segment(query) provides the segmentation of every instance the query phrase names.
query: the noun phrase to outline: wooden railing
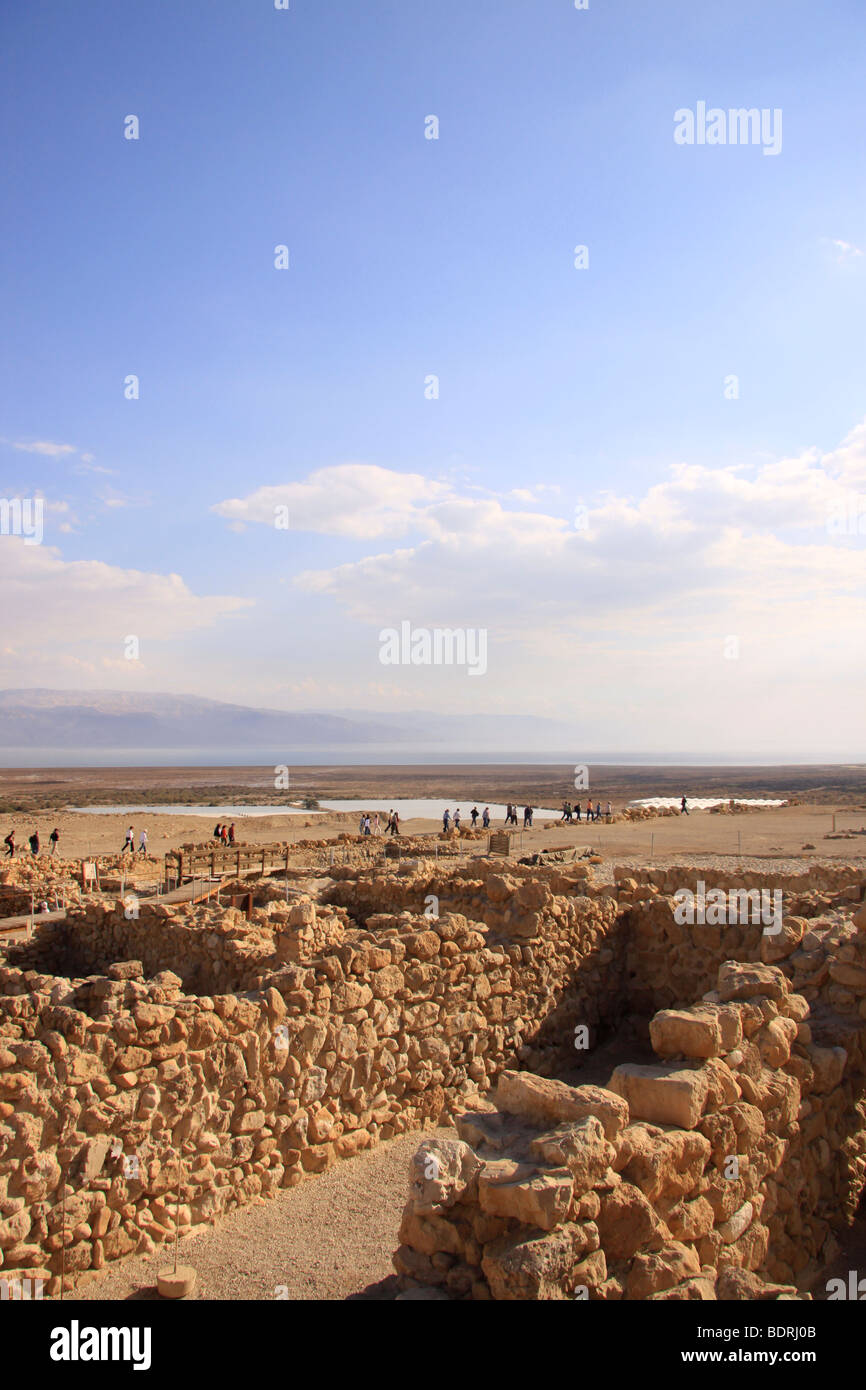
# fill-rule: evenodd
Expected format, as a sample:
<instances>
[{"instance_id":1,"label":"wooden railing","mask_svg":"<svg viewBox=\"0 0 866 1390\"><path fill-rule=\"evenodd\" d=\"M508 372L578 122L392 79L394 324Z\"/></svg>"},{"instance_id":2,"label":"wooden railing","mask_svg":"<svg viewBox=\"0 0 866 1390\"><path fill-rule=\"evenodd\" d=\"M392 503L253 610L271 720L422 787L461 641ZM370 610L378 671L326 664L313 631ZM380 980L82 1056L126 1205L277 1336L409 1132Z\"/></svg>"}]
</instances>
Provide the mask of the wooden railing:
<instances>
[{"instance_id":1,"label":"wooden railing","mask_svg":"<svg viewBox=\"0 0 866 1390\"><path fill-rule=\"evenodd\" d=\"M166 882L173 878L179 884L185 880L207 876L240 875L256 871L264 875L270 869L279 868L287 870L289 866L290 846L281 843L273 845L240 847L234 846L168 851L165 856L165 868Z\"/></svg>"}]
</instances>

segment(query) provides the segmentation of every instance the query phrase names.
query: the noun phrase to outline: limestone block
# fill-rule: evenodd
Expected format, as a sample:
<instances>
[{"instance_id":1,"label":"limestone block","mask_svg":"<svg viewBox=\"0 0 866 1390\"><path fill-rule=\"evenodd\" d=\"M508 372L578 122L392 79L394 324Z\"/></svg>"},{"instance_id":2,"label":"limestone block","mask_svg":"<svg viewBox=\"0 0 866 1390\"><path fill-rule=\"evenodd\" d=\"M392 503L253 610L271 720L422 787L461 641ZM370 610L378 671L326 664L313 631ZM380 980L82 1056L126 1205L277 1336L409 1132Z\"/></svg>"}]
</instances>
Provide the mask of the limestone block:
<instances>
[{"instance_id":1,"label":"limestone block","mask_svg":"<svg viewBox=\"0 0 866 1390\"><path fill-rule=\"evenodd\" d=\"M483 1167L482 1162L467 1143L460 1140L439 1139L424 1141L413 1157L410 1182L410 1195L415 1211L420 1214L441 1212L451 1207L459 1200L469 1197L474 1190L477 1177Z\"/></svg>"},{"instance_id":2,"label":"limestone block","mask_svg":"<svg viewBox=\"0 0 866 1390\"><path fill-rule=\"evenodd\" d=\"M631 1300L648 1298L652 1294L671 1288L701 1274L701 1266L696 1252L693 1247L676 1242L658 1251L635 1255L626 1282L626 1297Z\"/></svg>"},{"instance_id":3,"label":"limestone block","mask_svg":"<svg viewBox=\"0 0 866 1390\"><path fill-rule=\"evenodd\" d=\"M711 1279L701 1275L685 1281L670 1288L648 1296L648 1301L713 1301L717 1299L716 1287Z\"/></svg>"},{"instance_id":4,"label":"limestone block","mask_svg":"<svg viewBox=\"0 0 866 1390\"><path fill-rule=\"evenodd\" d=\"M833 980L859 993L866 990L866 968L843 961L831 961L829 967L829 974Z\"/></svg>"},{"instance_id":5,"label":"limestone block","mask_svg":"<svg viewBox=\"0 0 866 1390\"><path fill-rule=\"evenodd\" d=\"M642 1192L631 1184L625 1182L602 1195L600 1212L596 1222L602 1246L609 1260L629 1259L642 1249L658 1249L670 1242L670 1234L666 1226Z\"/></svg>"},{"instance_id":6,"label":"limestone block","mask_svg":"<svg viewBox=\"0 0 866 1390\"><path fill-rule=\"evenodd\" d=\"M568 1297L567 1284L572 1282L575 1263L590 1248L599 1249L598 1232L590 1222L580 1226L568 1223L544 1234L528 1236L510 1234L493 1241L485 1249L481 1265L495 1299L513 1301L552 1299L561 1300Z\"/></svg>"},{"instance_id":7,"label":"limestone block","mask_svg":"<svg viewBox=\"0 0 866 1390\"><path fill-rule=\"evenodd\" d=\"M808 928L808 920L797 916L788 916L783 919L780 931L774 934L762 934L760 947L761 961L767 964L772 964L789 956L798 948Z\"/></svg>"},{"instance_id":8,"label":"limestone block","mask_svg":"<svg viewBox=\"0 0 866 1390\"><path fill-rule=\"evenodd\" d=\"M650 1021L650 1037L653 1049L660 1056L682 1056L696 1058L706 1058L718 1056L723 1050L720 1024L715 1012L697 1007L691 1009L659 1011Z\"/></svg>"},{"instance_id":9,"label":"limestone block","mask_svg":"<svg viewBox=\"0 0 866 1390\"><path fill-rule=\"evenodd\" d=\"M516 1220L525 1225L535 1226L545 1230L552 1230L564 1220L571 1204L575 1183L567 1168L558 1168L511 1180L498 1173L496 1164L485 1165L478 1179L479 1204L486 1213Z\"/></svg>"},{"instance_id":10,"label":"limestone block","mask_svg":"<svg viewBox=\"0 0 866 1390\"><path fill-rule=\"evenodd\" d=\"M615 1157L614 1147L606 1141L601 1120L591 1115L573 1124L562 1125L535 1138L530 1145L530 1152L551 1164L564 1166L571 1174L575 1196L581 1196L589 1191L603 1176Z\"/></svg>"},{"instance_id":11,"label":"limestone block","mask_svg":"<svg viewBox=\"0 0 866 1390\"><path fill-rule=\"evenodd\" d=\"M572 1120L578 1121L590 1116L596 1116L602 1124L607 1140L616 1139L628 1122L628 1107L623 1098L606 1089L590 1085L573 1087L561 1082L529 1073L506 1070L500 1074L495 1099L499 1108L511 1114L524 1116L543 1124Z\"/></svg>"},{"instance_id":12,"label":"limestone block","mask_svg":"<svg viewBox=\"0 0 866 1390\"><path fill-rule=\"evenodd\" d=\"M724 1244L730 1244L737 1240L748 1228L752 1221L754 1214L754 1208L752 1202L746 1202L727 1220L717 1227L718 1234Z\"/></svg>"},{"instance_id":13,"label":"limestone block","mask_svg":"<svg viewBox=\"0 0 866 1390\"><path fill-rule=\"evenodd\" d=\"M760 996L778 1000L786 997L789 991L788 981L780 969L769 965L743 963L735 961L728 961L719 967L718 978L718 991L722 1001L745 1000Z\"/></svg>"},{"instance_id":14,"label":"limestone block","mask_svg":"<svg viewBox=\"0 0 866 1390\"><path fill-rule=\"evenodd\" d=\"M648 1120L653 1123L676 1125L685 1129L694 1129L700 1120L707 1099L708 1079L704 1072L655 1065L623 1064L615 1069L608 1088L625 1099L632 1118Z\"/></svg>"},{"instance_id":15,"label":"limestone block","mask_svg":"<svg viewBox=\"0 0 866 1390\"><path fill-rule=\"evenodd\" d=\"M805 1048L814 1072L813 1092L824 1093L833 1091L841 1082L848 1059L848 1055L845 1049L841 1047L828 1048L810 1044Z\"/></svg>"}]
</instances>

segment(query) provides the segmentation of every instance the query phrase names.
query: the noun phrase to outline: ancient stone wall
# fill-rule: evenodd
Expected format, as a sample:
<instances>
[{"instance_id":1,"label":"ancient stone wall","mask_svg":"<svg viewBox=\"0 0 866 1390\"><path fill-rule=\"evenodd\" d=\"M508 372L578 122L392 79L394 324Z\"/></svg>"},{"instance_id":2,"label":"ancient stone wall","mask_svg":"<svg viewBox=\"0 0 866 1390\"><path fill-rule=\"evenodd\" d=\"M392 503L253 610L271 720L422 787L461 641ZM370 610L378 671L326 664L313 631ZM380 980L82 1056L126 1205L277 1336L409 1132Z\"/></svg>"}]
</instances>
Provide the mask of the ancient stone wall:
<instances>
[{"instance_id":1,"label":"ancient stone wall","mask_svg":"<svg viewBox=\"0 0 866 1390\"><path fill-rule=\"evenodd\" d=\"M324 894L324 900L347 908L358 922L367 922L376 914L404 911L413 913L457 911L497 932L533 934L543 917L561 915L566 907L554 905L556 899L595 894L590 865L575 864L538 867L478 858L456 868L430 866L429 862L410 859L398 863L396 873L379 873L360 877L352 867L333 870L334 886Z\"/></svg>"},{"instance_id":2,"label":"ancient stone wall","mask_svg":"<svg viewBox=\"0 0 866 1390\"><path fill-rule=\"evenodd\" d=\"M682 921L681 903L658 894L640 901L640 890L626 889L619 894L619 902L627 917L629 994L635 1012L647 1015L660 1008L688 1004L713 987L719 967L727 960L773 963L783 961L795 987L811 1001L826 986L828 1003L846 1013L859 1004L845 983L845 978L860 979L851 969L861 936L851 922L852 902L862 897L862 882L844 885L845 875L840 875L843 885L824 892L783 892L781 920L765 923L753 904L735 914L748 919L719 924ZM720 886L727 890L750 886L730 881L712 885L709 872L705 878L707 890ZM732 916L731 908L747 907L731 899L728 891L726 916ZM680 885L694 891L694 873L689 883Z\"/></svg>"},{"instance_id":3,"label":"ancient stone wall","mask_svg":"<svg viewBox=\"0 0 866 1390\"><path fill-rule=\"evenodd\" d=\"M676 1022L676 1043L690 1060L645 1087L626 1069L592 1116L616 1149L576 1202L563 1174L554 1205L575 1265L598 1254L619 1261L596 1219L603 1207L616 1227L617 1191L629 1183L652 1205L622 1213L672 1242L693 1246L702 1268L719 1269L717 1242L745 1253L740 1264L784 1281L802 1280L801 1249L814 1261L825 1249L828 1220L850 1212L863 1184L862 1099L866 919L851 910L850 888L806 901L772 938L752 928L689 928L672 935L673 908L655 892L642 906L632 890L595 889L585 865L535 867L475 860L449 871L428 861L341 879L320 903L265 887L249 922L237 910L141 904L130 918L121 905L93 904L8 952L0 971L0 1274L48 1278L55 1293L61 1264L74 1275L135 1250L150 1251L175 1233L174 1191L181 1163L179 1223L184 1230L288 1186L377 1141L475 1107L503 1072L521 1065L547 1078L575 1064L574 1029L585 1026L591 1049L643 1011L655 1049L667 1058L674 1024L648 1020L660 1008L691 1006L718 983L719 991ZM679 1193L667 1180L652 1196L634 1175L669 1151L664 1126L684 1131L674 1168L692 1175ZM455 1290L503 1288L460 1248ZM733 1132L746 1175L717 1190L713 1173ZM684 1113L646 1111L646 1096L686 1096ZM622 1129L650 1125L632 1154L619 1146ZM623 1279L595 1261L589 1288ZM621 1115L627 1098L630 1122L607 1134L608 1112ZM482 1248L514 1230L482 1225ZM553 1167L571 1169L565 1149ZM545 1274L551 1290L567 1286Z\"/></svg>"},{"instance_id":4,"label":"ancient stone wall","mask_svg":"<svg viewBox=\"0 0 866 1390\"><path fill-rule=\"evenodd\" d=\"M17 1277L50 1278L48 1293L57 1291L62 1257L68 1274L88 1271L135 1250L151 1251L175 1232L174 1190L181 1162L179 1224L183 1230L295 1183L380 1139L447 1116L521 1059L542 1070L560 1068L573 1053L574 1025L588 1025L593 1036L619 1018L625 954L613 900L551 895L546 887L516 937L501 936L459 914L380 918L375 931L344 931L347 918L334 909L315 909L345 940L300 964L286 963L293 935L311 928L298 903L280 910L287 920L245 922L238 912L225 912L218 926L204 908L188 912L142 905L137 920L101 905L56 926L48 923L33 943L10 949L0 972L0 1271ZM65 1233L61 1228L64 1183L67 1197Z\"/></svg>"},{"instance_id":5,"label":"ancient stone wall","mask_svg":"<svg viewBox=\"0 0 866 1390\"><path fill-rule=\"evenodd\" d=\"M761 870L741 869L733 857L730 868L699 868L692 866L645 867L615 866L613 870L614 881L627 893L633 890L624 887L630 880L636 887L650 886L665 894L672 894L682 887L694 891L699 879L709 888L780 889L787 893L809 893L817 890L840 891L847 887L858 887L857 900L861 895L865 876L863 866L816 864L797 874L779 874L774 868L774 861L769 859Z\"/></svg>"},{"instance_id":6,"label":"ancient stone wall","mask_svg":"<svg viewBox=\"0 0 866 1390\"><path fill-rule=\"evenodd\" d=\"M835 1253L831 1224L852 1216L866 1182L864 1022L826 1023L819 1043L806 999L793 992L781 968L729 963L720 967L715 996L687 1010L659 1012L651 1022L651 1036L660 1064L616 1066L606 1088L568 1085L517 1072L502 1073L494 1103L486 1102L456 1119L458 1140L426 1142L416 1155L394 1263L408 1296L489 1299L690 1299L798 1297Z\"/></svg>"}]
</instances>

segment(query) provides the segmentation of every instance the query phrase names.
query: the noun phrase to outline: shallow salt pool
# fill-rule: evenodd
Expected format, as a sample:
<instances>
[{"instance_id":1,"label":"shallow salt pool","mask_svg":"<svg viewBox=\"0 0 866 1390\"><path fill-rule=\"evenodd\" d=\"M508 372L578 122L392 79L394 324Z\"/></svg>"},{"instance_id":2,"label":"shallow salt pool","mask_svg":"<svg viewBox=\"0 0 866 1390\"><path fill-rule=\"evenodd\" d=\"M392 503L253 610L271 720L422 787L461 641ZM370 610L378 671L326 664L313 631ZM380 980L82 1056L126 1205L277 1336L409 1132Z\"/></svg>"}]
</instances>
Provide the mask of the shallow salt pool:
<instances>
[{"instance_id":1,"label":"shallow salt pool","mask_svg":"<svg viewBox=\"0 0 866 1390\"><path fill-rule=\"evenodd\" d=\"M121 817L164 814L201 816L218 820L239 820L245 817L286 816L314 817L329 811L353 813L369 812L372 817L377 813L386 817L390 809L396 810L401 821L416 819L440 820L447 806L452 816L459 807L462 824L471 823L470 812L473 806L477 807L480 816L487 804L493 822L504 822L506 808L504 804L486 803L480 800L448 801L436 799L398 799L394 800L372 798L365 800L334 800L320 803L320 812L295 807L268 805L224 806L212 805L161 805L68 807L68 811L91 814L114 815ZM561 810L533 808L533 817L547 819L561 817ZM520 824L523 818L523 804L517 807Z\"/></svg>"},{"instance_id":2,"label":"shallow salt pool","mask_svg":"<svg viewBox=\"0 0 866 1390\"><path fill-rule=\"evenodd\" d=\"M689 810L705 810L716 806L729 804L733 800L735 805L762 807L778 807L786 804L786 800L776 799L759 799L718 797L712 798L687 797L687 806ZM655 797L636 800L627 804L632 807L643 807L655 809L680 808L681 797Z\"/></svg>"}]
</instances>

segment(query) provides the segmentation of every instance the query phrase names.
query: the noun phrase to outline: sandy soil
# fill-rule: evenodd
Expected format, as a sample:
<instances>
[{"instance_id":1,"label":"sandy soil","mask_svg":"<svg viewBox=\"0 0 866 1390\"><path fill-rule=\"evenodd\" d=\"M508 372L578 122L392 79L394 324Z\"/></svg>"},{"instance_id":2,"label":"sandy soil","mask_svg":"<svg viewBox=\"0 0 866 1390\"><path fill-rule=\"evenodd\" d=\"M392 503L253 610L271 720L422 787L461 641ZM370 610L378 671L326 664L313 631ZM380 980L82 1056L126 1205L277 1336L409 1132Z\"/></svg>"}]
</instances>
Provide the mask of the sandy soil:
<instances>
[{"instance_id":1,"label":"sandy soil","mask_svg":"<svg viewBox=\"0 0 866 1390\"><path fill-rule=\"evenodd\" d=\"M866 827L866 810L803 804L724 815L695 811L688 816L658 817L637 823L556 824L546 831L537 819L532 830L521 832L516 845L522 854L553 846L594 847L607 859L640 863L677 855L778 856L808 860L832 858L853 862L866 856L866 834L850 839L827 839L836 816L837 831ZM74 858L119 852L130 820L134 824L136 841L141 827L148 830L150 854L159 856L186 843L211 843L213 819L177 814L126 817L78 812L41 813L25 816L14 814L0 820L0 839L13 825L20 847L35 828L44 846L54 825L60 830L60 855ZM334 813L315 817L279 815L235 818L237 842L251 844L331 838L345 831L356 832L358 820L356 814ZM401 823L402 834L436 834L441 826L433 820L408 820ZM467 853L484 853L486 840L467 842Z\"/></svg>"}]
</instances>

